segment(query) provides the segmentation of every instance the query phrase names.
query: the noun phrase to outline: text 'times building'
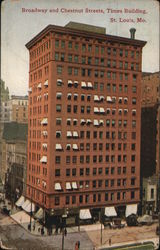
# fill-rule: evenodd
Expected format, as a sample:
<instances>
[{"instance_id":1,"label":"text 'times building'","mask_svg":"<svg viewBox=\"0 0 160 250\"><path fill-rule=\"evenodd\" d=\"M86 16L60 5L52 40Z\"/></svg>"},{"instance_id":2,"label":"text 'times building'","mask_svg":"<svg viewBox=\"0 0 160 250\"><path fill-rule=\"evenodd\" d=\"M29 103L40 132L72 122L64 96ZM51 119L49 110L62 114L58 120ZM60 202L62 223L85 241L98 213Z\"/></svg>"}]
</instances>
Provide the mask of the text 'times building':
<instances>
[{"instance_id":1,"label":"text 'times building'","mask_svg":"<svg viewBox=\"0 0 160 250\"><path fill-rule=\"evenodd\" d=\"M140 95L142 49L146 42L129 38L118 37L105 34L105 29L92 26L74 23L70 23L64 27L49 25L30 41L26 46L29 50L30 58L29 83L28 140L27 197L37 205L54 214L64 208L96 208L113 206L117 208L124 207L129 204L139 204L140 194L140 118L141 114Z\"/></svg>"}]
</instances>

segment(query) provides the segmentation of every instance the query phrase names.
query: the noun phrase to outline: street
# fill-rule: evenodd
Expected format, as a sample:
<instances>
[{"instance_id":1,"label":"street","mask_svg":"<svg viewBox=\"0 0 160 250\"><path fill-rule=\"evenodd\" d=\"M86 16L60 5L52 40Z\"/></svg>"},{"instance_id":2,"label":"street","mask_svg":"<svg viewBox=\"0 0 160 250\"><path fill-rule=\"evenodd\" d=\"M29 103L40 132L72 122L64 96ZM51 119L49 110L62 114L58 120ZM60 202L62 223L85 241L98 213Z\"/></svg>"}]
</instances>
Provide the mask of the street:
<instances>
[{"instance_id":1,"label":"street","mask_svg":"<svg viewBox=\"0 0 160 250\"><path fill-rule=\"evenodd\" d=\"M14 221L9 217L3 214L0 214L0 237L4 245L12 249L24 250L45 249L50 249L57 250L62 249L62 234L57 235L47 236L37 236L32 234L26 230ZM114 246L133 243L153 240L158 242L158 237L155 232L156 232L156 228L157 224L154 224L150 226L134 227L126 227L122 229L104 229L102 232L102 245L106 247L110 246L109 245L109 238L111 246ZM67 235L64 240L64 250L75 250L75 243L80 240L80 250L88 250L99 249L101 246L101 230L95 230L96 226L91 224L90 226L82 227L80 232L76 231L75 232L70 229L70 231Z\"/></svg>"}]
</instances>

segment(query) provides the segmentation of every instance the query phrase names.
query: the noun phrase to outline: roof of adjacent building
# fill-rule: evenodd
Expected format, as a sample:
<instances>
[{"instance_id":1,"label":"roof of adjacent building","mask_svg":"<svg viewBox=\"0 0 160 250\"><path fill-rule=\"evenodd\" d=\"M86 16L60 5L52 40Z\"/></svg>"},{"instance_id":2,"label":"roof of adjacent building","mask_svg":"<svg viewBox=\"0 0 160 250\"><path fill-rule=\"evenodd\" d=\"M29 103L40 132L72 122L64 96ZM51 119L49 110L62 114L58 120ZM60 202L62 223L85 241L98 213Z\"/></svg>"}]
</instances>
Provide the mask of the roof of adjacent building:
<instances>
[{"instance_id":1,"label":"roof of adjacent building","mask_svg":"<svg viewBox=\"0 0 160 250\"><path fill-rule=\"evenodd\" d=\"M11 95L11 99L14 100L28 100L28 96L26 95L27 96L23 96Z\"/></svg>"},{"instance_id":2,"label":"roof of adjacent building","mask_svg":"<svg viewBox=\"0 0 160 250\"><path fill-rule=\"evenodd\" d=\"M94 38L104 41L102 40L106 40L110 42L117 42L125 44L129 44L131 45L143 47L146 43L146 41L117 36L110 35L106 35L104 32L104 28L102 27L95 26L84 24L77 23L73 22L69 22L66 26L62 27L62 26L53 25L49 25L45 28L32 39L26 44L26 47L29 49L33 46L43 38L51 32L55 32L65 34L63 33L70 35L82 36L87 38L96 39Z\"/></svg>"},{"instance_id":3,"label":"roof of adjacent building","mask_svg":"<svg viewBox=\"0 0 160 250\"><path fill-rule=\"evenodd\" d=\"M3 135L3 139L8 140L26 140L27 138L28 130L28 126L29 125L15 122L8 122L10 123L5 123L4 126Z\"/></svg>"}]
</instances>

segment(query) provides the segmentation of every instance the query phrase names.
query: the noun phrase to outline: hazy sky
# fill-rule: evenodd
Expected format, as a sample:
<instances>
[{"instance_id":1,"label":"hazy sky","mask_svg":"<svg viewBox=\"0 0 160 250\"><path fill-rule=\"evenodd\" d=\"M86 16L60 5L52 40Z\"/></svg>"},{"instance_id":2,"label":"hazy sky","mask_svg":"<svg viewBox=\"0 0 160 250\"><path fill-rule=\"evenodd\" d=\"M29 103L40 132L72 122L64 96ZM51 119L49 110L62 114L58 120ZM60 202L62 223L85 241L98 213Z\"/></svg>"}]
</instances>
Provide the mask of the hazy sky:
<instances>
[{"instance_id":1,"label":"hazy sky","mask_svg":"<svg viewBox=\"0 0 160 250\"><path fill-rule=\"evenodd\" d=\"M66 25L69 21L75 21L99 26L106 27L106 34L128 37L130 36L129 31L131 27L136 27L136 39L148 41L143 50L143 71L155 72L159 70L159 6L158 1L154 0L73 0L5 0L2 5L2 23L1 27L2 37L1 47L2 51L1 76L9 88L10 94L24 95L27 94L28 84L29 56L25 44L33 38L38 33L48 25L53 24L62 26ZM76 9L80 13L72 13L66 12L66 9ZM35 8L45 11L43 12L30 12L37 9ZM137 18L142 18L141 22L137 22ZM129 19L129 22L123 22L125 19ZM88 7L90 12L86 12ZM129 11L133 13L126 13ZM25 12L21 11L25 9ZM59 12L55 12L56 9ZM110 21L114 19L114 22Z\"/></svg>"}]
</instances>

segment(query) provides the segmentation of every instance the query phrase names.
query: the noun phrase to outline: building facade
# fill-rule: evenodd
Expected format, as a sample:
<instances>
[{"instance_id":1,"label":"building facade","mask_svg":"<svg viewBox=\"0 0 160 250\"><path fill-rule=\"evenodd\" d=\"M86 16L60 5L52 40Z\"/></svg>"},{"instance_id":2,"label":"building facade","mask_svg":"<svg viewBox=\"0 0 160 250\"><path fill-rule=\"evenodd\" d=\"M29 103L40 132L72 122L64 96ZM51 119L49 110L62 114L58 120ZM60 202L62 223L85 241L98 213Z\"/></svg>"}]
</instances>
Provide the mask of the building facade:
<instances>
[{"instance_id":1,"label":"building facade","mask_svg":"<svg viewBox=\"0 0 160 250\"><path fill-rule=\"evenodd\" d=\"M43 207L50 213L65 209L82 208L98 208L110 206L118 207L130 204L138 204L140 200L140 128L141 106L141 79L142 49L146 42L129 38L106 35L104 29L88 25L82 25L78 26L72 23L64 27L49 25L34 38L26 44L30 54L29 87L28 143L27 191L27 197L39 206Z\"/></svg>"},{"instance_id":2,"label":"building facade","mask_svg":"<svg viewBox=\"0 0 160 250\"><path fill-rule=\"evenodd\" d=\"M2 160L0 169L0 173L3 183L5 184L6 194L9 198L14 198L10 196L13 195L15 199L16 197L15 195L19 196L24 191L25 193L26 179L27 157L27 135L28 129L27 124L20 124L15 122L11 122L9 123L5 123L4 126L3 136L2 143Z\"/></svg>"}]
</instances>

